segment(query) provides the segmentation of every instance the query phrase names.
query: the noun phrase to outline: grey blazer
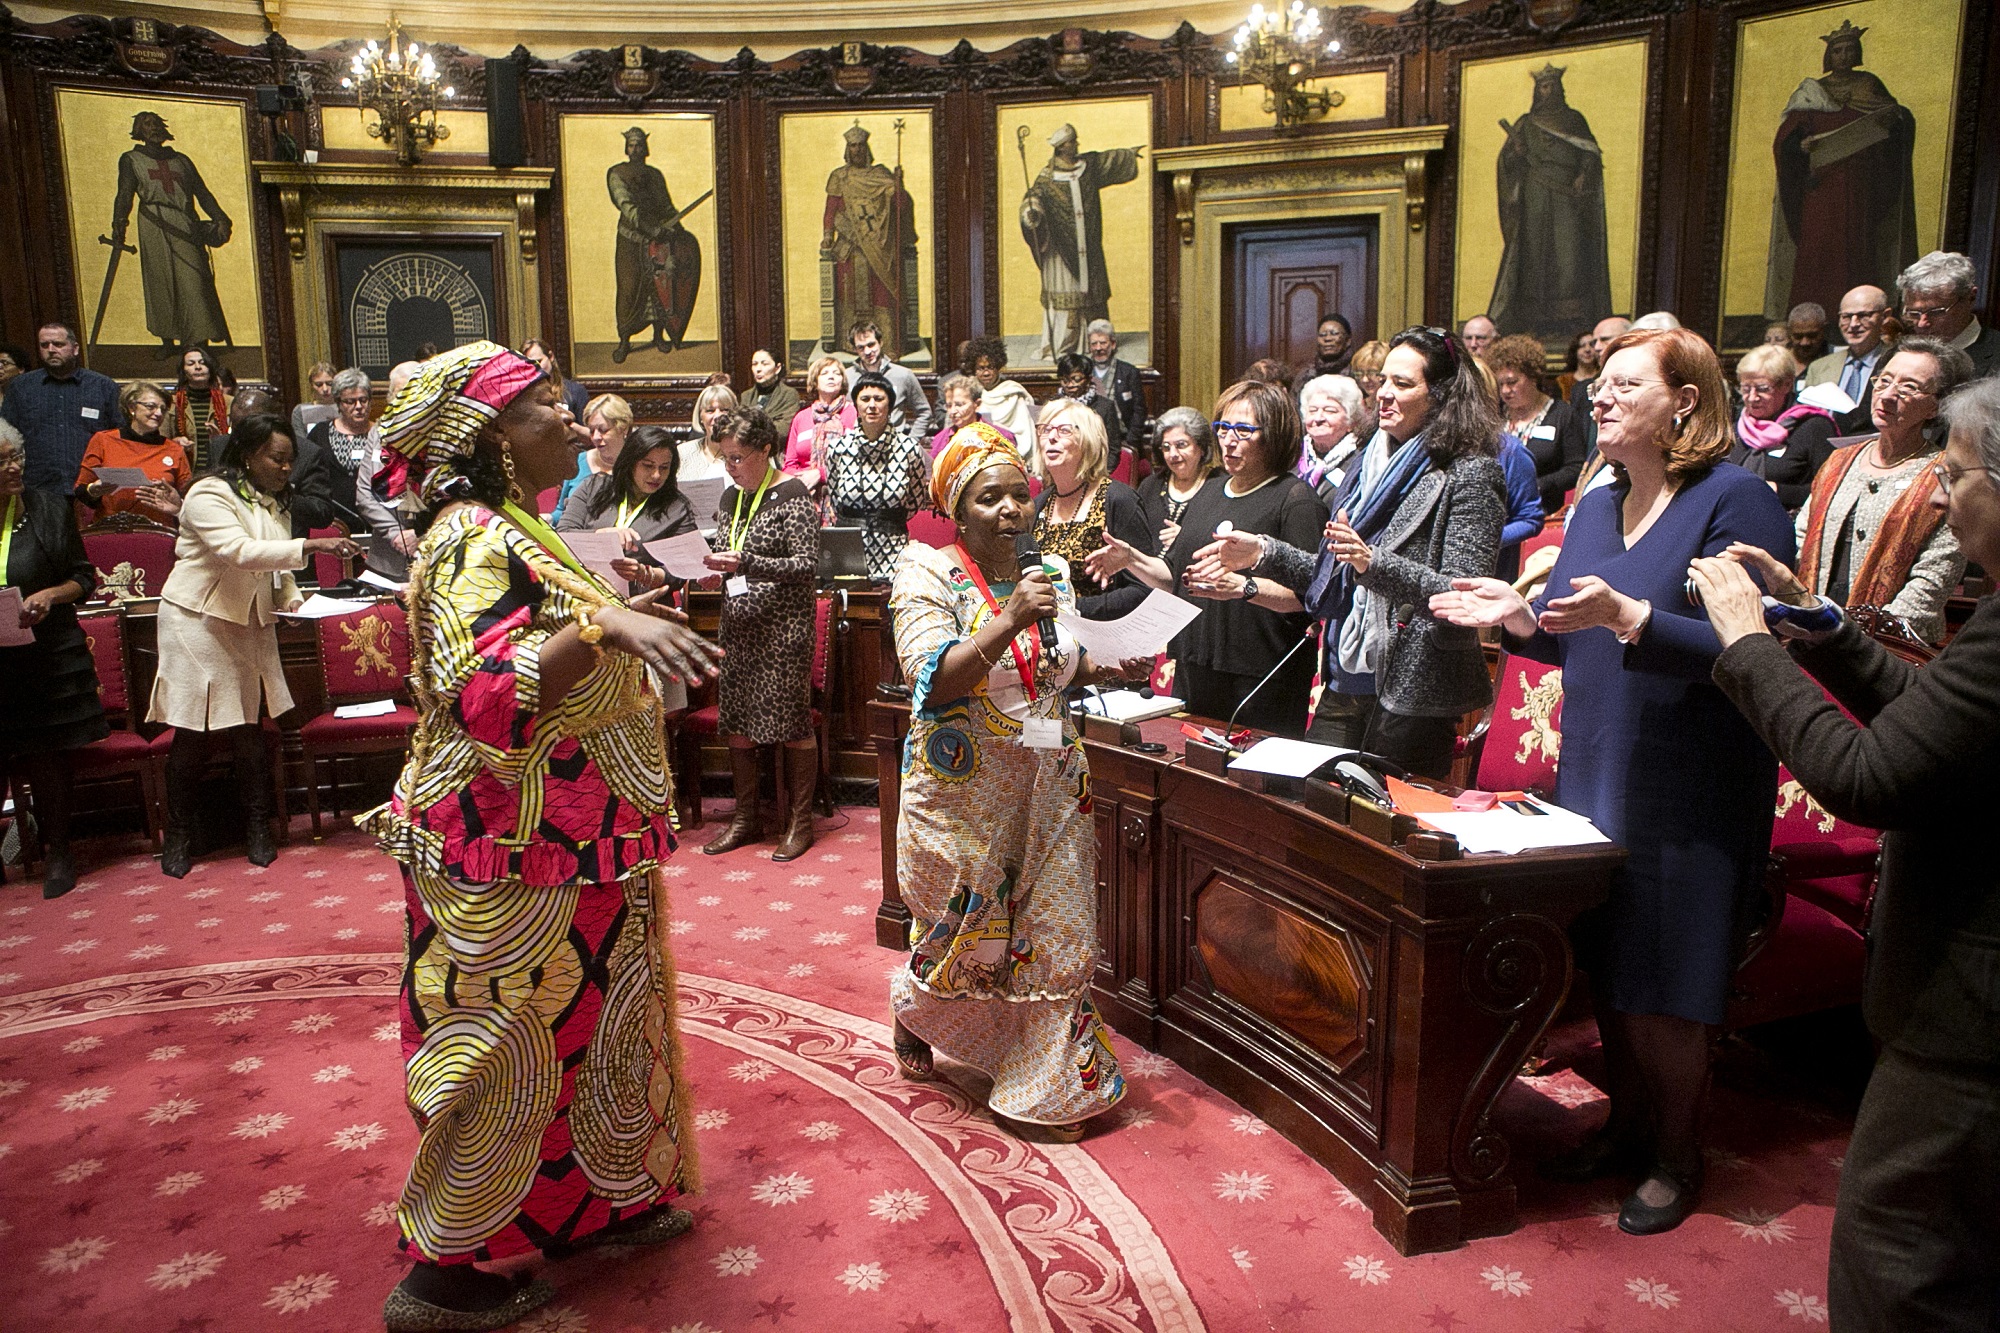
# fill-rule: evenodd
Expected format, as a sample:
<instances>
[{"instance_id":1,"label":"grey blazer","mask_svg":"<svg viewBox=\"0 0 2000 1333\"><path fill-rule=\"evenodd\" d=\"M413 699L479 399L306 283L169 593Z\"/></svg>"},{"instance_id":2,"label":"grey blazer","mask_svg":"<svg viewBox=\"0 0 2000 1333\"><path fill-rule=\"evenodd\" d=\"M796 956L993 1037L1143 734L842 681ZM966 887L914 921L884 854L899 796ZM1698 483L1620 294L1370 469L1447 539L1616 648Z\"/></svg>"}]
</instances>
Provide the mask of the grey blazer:
<instances>
[{"instance_id":1,"label":"grey blazer","mask_svg":"<svg viewBox=\"0 0 2000 1333\"><path fill-rule=\"evenodd\" d=\"M1388 710L1406 716L1456 716L1491 702L1493 692L1476 631L1436 620L1427 609L1430 596L1449 590L1452 578L1492 576L1506 512L1505 476L1495 458L1472 456L1459 459L1446 471L1431 470L1420 478L1374 543L1370 570L1357 581L1372 593L1373 614L1388 636L1381 669L1376 676L1377 697ZM1258 568L1302 595L1311 584L1320 554L1273 542Z\"/></svg>"}]
</instances>

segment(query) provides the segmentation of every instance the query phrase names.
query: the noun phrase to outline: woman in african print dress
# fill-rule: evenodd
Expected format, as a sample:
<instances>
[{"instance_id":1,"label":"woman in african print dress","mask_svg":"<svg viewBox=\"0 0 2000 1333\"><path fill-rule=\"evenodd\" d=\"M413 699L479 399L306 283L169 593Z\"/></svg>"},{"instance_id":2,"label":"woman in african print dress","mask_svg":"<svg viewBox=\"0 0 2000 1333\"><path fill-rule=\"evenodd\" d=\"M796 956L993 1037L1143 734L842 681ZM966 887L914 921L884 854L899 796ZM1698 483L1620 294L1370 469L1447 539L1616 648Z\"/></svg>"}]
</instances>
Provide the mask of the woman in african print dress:
<instances>
[{"instance_id":1,"label":"woman in african print dress","mask_svg":"<svg viewBox=\"0 0 2000 1333\"><path fill-rule=\"evenodd\" d=\"M674 850L659 705L645 668L686 680L712 675L714 656L690 630L640 597L629 603L585 569L518 499L559 483L574 464L555 384L528 360L488 343L474 343L425 363L383 416L387 491L392 500L416 484L433 517L412 570L410 613L419 722L393 800L361 821L404 867L409 936L401 1006L407 1097L421 1136L397 1212L402 1248L418 1261L384 1307L389 1331L503 1328L554 1297L548 1282L517 1285L472 1263L597 1245L644 1246L687 1231L693 1218L670 1203L698 1183L675 1013L673 960L658 919L667 909L659 866Z\"/></svg>"},{"instance_id":2,"label":"woman in african print dress","mask_svg":"<svg viewBox=\"0 0 2000 1333\"><path fill-rule=\"evenodd\" d=\"M1064 721L1059 696L1066 686L1145 676L1150 660L1100 669L1059 626L1053 646L1042 644L1038 628L1075 605L1065 561L1045 556L1045 569L1018 570L1013 542L1033 521L1033 505L1017 451L996 429L979 422L962 429L936 460L932 498L958 523L962 541L945 551L914 542L902 557L891 597L897 654L912 688L912 720L904 754L897 845L898 883L912 916L910 960L890 984L898 1062L906 1078L930 1077L933 1047L993 1075L989 1105L1005 1126L1035 1126L1042 1136L1067 1143L1082 1137L1084 1120L1112 1107L1125 1092L1116 1057L1088 994L1096 958L1096 852L1087 766L1080 740Z\"/></svg>"}]
</instances>

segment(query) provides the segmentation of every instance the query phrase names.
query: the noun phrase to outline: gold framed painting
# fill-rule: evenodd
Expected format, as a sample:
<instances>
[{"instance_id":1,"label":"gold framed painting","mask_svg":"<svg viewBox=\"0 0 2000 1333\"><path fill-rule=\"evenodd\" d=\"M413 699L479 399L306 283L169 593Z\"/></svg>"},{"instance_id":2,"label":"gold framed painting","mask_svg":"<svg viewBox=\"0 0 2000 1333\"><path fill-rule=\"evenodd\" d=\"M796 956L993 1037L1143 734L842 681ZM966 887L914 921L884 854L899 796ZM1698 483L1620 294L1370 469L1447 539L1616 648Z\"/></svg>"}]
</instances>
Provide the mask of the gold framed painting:
<instances>
[{"instance_id":1,"label":"gold framed painting","mask_svg":"<svg viewBox=\"0 0 2000 1333\"><path fill-rule=\"evenodd\" d=\"M569 370L576 376L665 377L708 373L724 368L718 287L725 268L719 251L715 118L707 113L651 113L647 114L565 114L560 119L564 256L570 337Z\"/></svg>"},{"instance_id":2,"label":"gold framed painting","mask_svg":"<svg viewBox=\"0 0 2000 1333\"><path fill-rule=\"evenodd\" d=\"M1486 313L1503 334L1530 333L1558 352L1576 335L1613 313L1631 313L1637 277L1640 202L1644 168L1650 43L1644 38L1464 62L1459 69L1457 192L1453 294L1453 325Z\"/></svg>"},{"instance_id":3,"label":"gold framed painting","mask_svg":"<svg viewBox=\"0 0 2000 1333\"><path fill-rule=\"evenodd\" d=\"M1117 333L1121 360L1150 366L1154 283L1152 171L1144 156L1153 144L1154 98L1145 96L1003 104L996 108L995 189L1000 300L999 325L1013 367L1049 367L1063 352L1084 352L1086 327L1095 319L1109 319Z\"/></svg>"},{"instance_id":4,"label":"gold framed painting","mask_svg":"<svg viewBox=\"0 0 2000 1333\"><path fill-rule=\"evenodd\" d=\"M240 101L58 87L55 97L71 256L83 325L84 360L92 369L122 379L171 377L177 349L202 344L241 381L268 379L245 107Z\"/></svg>"},{"instance_id":5,"label":"gold framed painting","mask_svg":"<svg viewBox=\"0 0 2000 1333\"><path fill-rule=\"evenodd\" d=\"M1965 0L1861 0L1741 21L1736 31L1727 206L1723 247L1720 345L1729 350L1752 346L1797 303L1816 302L1832 313L1847 290L1860 285L1880 286L1895 300L1894 279L1911 261L1938 247L1946 204Z\"/></svg>"},{"instance_id":6,"label":"gold framed painting","mask_svg":"<svg viewBox=\"0 0 2000 1333\"><path fill-rule=\"evenodd\" d=\"M846 354L849 330L857 323L874 323L892 360L921 373L938 367L930 332L936 322L933 133L932 111L920 108L785 113L779 119L784 308L788 365L798 369L822 352Z\"/></svg>"}]
</instances>

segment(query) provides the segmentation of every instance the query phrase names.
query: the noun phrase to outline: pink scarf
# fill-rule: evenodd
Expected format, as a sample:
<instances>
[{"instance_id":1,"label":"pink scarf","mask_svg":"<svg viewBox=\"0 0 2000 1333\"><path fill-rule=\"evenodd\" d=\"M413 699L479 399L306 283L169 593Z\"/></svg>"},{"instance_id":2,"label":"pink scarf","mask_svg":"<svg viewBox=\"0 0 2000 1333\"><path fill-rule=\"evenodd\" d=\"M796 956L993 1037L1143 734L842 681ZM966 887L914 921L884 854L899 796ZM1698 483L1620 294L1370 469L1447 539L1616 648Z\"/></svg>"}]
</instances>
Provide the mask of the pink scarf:
<instances>
[{"instance_id":1,"label":"pink scarf","mask_svg":"<svg viewBox=\"0 0 2000 1333\"><path fill-rule=\"evenodd\" d=\"M1745 411L1739 414L1737 425L1738 436L1747 448L1758 453L1783 447L1789 436L1791 424L1815 414L1832 420L1831 414L1823 409L1803 404L1796 404L1774 419L1753 418Z\"/></svg>"}]
</instances>

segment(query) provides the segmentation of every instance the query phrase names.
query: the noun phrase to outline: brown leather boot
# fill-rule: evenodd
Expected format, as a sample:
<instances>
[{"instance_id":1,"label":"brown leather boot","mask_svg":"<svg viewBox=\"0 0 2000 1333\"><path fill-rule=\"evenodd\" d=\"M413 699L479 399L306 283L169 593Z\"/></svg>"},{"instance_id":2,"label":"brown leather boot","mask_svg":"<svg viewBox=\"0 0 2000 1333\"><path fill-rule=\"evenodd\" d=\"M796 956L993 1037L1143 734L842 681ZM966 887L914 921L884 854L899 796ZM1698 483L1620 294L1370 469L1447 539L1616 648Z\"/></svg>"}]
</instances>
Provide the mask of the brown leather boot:
<instances>
[{"instance_id":1,"label":"brown leather boot","mask_svg":"<svg viewBox=\"0 0 2000 1333\"><path fill-rule=\"evenodd\" d=\"M785 830L779 846L771 855L774 862L790 861L803 855L814 843L813 802L818 772L816 743L801 747L786 745L781 747L783 769L782 774L785 802Z\"/></svg>"},{"instance_id":2,"label":"brown leather boot","mask_svg":"<svg viewBox=\"0 0 2000 1333\"><path fill-rule=\"evenodd\" d=\"M729 749L736 807L726 828L702 848L704 854L714 855L724 853L758 840L761 833L758 808L758 783L759 771L757 747L731 745Z\"/></svg>"}]
</instances>

